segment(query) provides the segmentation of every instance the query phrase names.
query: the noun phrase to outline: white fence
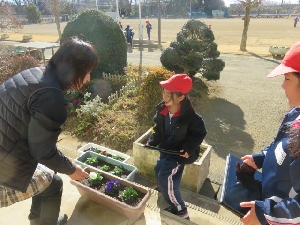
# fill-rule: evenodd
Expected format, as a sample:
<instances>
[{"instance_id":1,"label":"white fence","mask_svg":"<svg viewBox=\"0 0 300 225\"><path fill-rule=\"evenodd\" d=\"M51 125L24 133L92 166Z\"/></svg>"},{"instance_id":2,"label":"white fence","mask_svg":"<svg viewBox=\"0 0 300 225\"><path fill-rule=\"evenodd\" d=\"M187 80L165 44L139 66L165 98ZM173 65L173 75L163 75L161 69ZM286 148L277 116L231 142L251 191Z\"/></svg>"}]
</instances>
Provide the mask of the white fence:
<instances>
[{"instance_id":1,"label":"white fence","mask_svg":"<svg viewBox=\"0 0 300 225\"><path fill-rule=\"evenodd\" d=\"M130 90L135 89L134 82L130 81L129 82L127 81L127 84L120 89L120 90L113 93L108 97L108 103L111 104L117 100L117 99L125 94ZM107 74L103 73L102 75L104 80L117 81L121 81L128 80L127 79L126 75L117 75Z\"/></svg>"}]
</instances>

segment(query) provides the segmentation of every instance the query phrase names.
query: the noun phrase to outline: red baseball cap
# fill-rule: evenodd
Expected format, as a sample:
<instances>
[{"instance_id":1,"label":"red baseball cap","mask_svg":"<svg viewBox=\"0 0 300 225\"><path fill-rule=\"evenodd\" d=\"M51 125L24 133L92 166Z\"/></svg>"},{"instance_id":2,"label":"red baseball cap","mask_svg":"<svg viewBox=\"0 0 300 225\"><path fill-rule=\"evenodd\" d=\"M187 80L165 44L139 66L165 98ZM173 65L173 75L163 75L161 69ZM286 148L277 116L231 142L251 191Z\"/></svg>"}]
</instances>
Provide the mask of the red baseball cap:
<instances>
[{"instance_id":1,"label":"red baseball cap","mask_svg":"<svg viewBox=\"0 0 300 225\"><path fill-rule=\"evenodd\" d=\"M183 94L187 94L190 90L192 87L192 79L186 74L175 74L177 75L173 75L172 77L165 81L161 81L160 83L165 89L170 91L173 92L180 92Z\"/></svg>"},{"instance_id":2,"label":"red baseball cap","mask_svg":"<svg viewBox=\"0 0 300 225\"><path fill-rule=\"evenodd\" d=\"M280 65L275 68L267 77L270 78L275 77L279 75L283 75L290 72L300 72L300 41L299 41L292 46L285 55Z\"/></svg>"}]
</instances>

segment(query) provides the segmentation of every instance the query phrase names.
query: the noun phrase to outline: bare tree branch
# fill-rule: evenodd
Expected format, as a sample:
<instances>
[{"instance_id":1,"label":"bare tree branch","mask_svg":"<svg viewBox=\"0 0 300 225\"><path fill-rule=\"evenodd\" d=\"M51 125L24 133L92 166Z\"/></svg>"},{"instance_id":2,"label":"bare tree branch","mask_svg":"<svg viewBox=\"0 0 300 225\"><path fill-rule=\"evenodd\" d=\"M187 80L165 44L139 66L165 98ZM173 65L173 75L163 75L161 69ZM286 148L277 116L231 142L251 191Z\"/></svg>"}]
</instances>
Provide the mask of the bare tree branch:
<instances>
[{"instance_id":1,"label":"bare tree branch","mask_svg":"<svg viewBox=\"0 0 300 225\"><path fill-rule=\"evenodd\" d=\"M48 1L44 1L44 3L47 9L53 14L55 18L55 22L56 24L59 37L59 39L61 38L60 21L60 12L63 10L62 7L63 4L61 4L67 1L65 0L46 0Z\"/></svg>"},{"instance_id":2,"label":"bare tree branch","mask_svg":"<svg viewBox=\"0 0 300 225\"><path fill-rule=\"evenodd\" d=\"M23 28L21 21L14 15L16 14L13 6L3 0L1 0L0 3L0 29L2 33L5 30L11 30L17 32Z\"/></svg>"}]
</instances>

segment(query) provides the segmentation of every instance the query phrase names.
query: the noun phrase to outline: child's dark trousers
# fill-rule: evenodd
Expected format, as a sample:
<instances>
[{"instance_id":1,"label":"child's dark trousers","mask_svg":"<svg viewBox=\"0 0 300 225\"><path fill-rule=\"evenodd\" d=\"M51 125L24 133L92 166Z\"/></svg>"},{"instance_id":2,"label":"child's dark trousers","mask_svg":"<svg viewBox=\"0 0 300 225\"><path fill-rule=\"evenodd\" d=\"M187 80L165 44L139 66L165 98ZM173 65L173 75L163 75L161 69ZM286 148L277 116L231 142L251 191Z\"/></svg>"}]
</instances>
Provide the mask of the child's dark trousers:
<instances>
[{"instance_id":1,"label":"child's dark trousers","mask_svg":"<svg viewBox=\"0 0 300 225\"><path fill-rule=\"evenodd\" d=\"M180 165L177 162L178 156L171 155L165 154L167 155L161 156L158 158L157 163L154 167L155 173L158 183L159 188L166 202L176 210L179 211L185 208L186 208L185 204L181 197L180 188L180 184L184 168L184 164Z\"/></svg>"}]
</instances>

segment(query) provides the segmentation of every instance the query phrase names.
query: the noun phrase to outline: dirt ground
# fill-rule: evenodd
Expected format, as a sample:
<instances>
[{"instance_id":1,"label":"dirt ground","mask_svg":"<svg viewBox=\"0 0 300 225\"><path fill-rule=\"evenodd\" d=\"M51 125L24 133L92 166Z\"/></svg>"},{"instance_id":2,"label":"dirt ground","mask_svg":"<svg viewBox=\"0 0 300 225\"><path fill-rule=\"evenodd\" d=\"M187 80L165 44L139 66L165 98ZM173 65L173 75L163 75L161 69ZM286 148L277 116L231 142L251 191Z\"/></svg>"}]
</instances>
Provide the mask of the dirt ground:
<instances>
[{"instance_id":1,"label":"dirt ground","mask_svg":"<svg viewBox=\"0 0 300 225\"><path fill-rule=\"evenodd\" d=\"M270 45L290 47L291 45L299 40L300 31L300 27L294 28L292 18L276 18L272 19L251 19L248 32L247 49L250 52L261 55L270 55L268 51ZM239 48L243 27L243 20L239 18L234 19L200 19L205 23L212 26L211 27L215 36L215 41L218 45L219 52L239 52ZM25 25L23 30L18 33L10 33L10 38L7 40L21 41L24 34L32 34L33 38L32 41L45 41L54 42L58 40L58 35L55 23L43 24L35 24ZM168 47L169 42L176 40L176 35L188 20L186 19L161 19L161 39L164 47ZM135 34L135 38L138 38L138 29L139 19L123 19L122 22L124 29L128 23L133 27ZM154 19L149 19L153 28L151 33L151 37L154 41L158 41L158 20L153 18ZM145 27L145 18L140 21L143 25L143 37L147 38ZM62 21L61 26L61 30L63 30L67 23Z\"/></svg>"}]
</instances>

